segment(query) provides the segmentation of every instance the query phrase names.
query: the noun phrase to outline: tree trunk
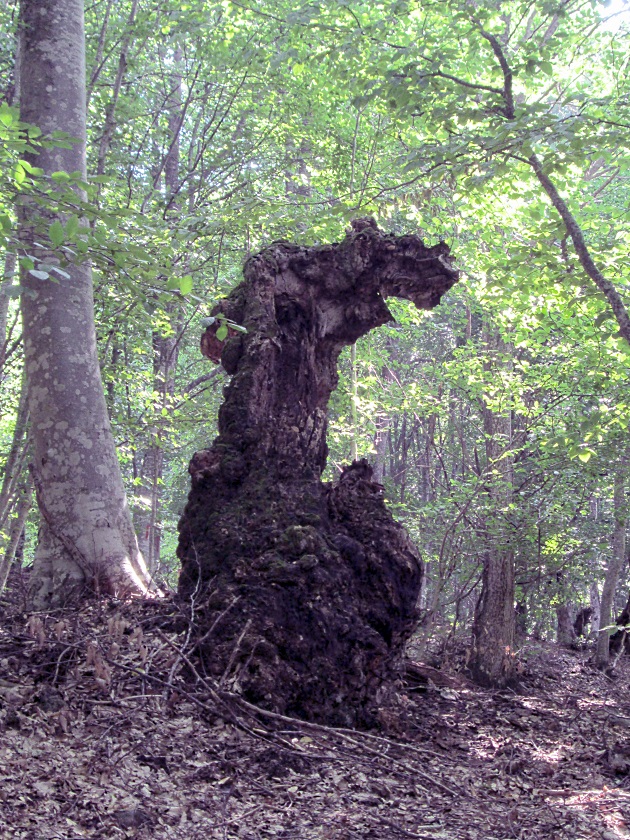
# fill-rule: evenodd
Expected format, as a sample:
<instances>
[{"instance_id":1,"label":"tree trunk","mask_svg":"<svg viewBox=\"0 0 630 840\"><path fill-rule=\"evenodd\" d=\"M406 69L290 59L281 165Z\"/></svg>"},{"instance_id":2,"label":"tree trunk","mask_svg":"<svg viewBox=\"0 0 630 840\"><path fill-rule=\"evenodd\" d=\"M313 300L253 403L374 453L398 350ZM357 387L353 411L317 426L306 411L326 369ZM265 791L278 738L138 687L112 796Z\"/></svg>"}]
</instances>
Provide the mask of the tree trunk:
<instances>
[{"instance_id":1,"label":"tree trunk","mask_svg":"<svg viewBox=\"0 0 630 840\"><path fill-rule=\"evenodd\" d=\"M614 525L611 556L606 572L600 603L600 623L595 660L598 668L603 669L607 668L610 660L610 642L614 597L625 555L626 504L625 499L625 483L627 464L627 458L623 458L616 471L614 481L613 501L614 513Z\"/></svg>"},{"instance_id":2,"label":"tree trunk","mask_svg":"<svg viewBox=\"0 0 630 840\"><path fill-rule=\"evenodd\" d=\"M518 648L527 640L528 616L527 602L525 598L522 599L515 604L515 643Z\"/></svg>"},{"instance_id":3,"label":"tree trunk","mask_svg":"<svg viewBox=\"0 0 630 840\"><path fill-rule=\"evenodd\" d=\"M25 376L23 371L20 395L17 410L11 445L3 466L3 472L2 483L0 487L0 540L2 540L4 528L16 499L18 484L25 468L29 443L28 438L29 417L27 405Z\"/></svg>"},{"instance_id":4,"label":"tree trunk","mask_svg":"<svg viewBox=\"0 0 630 840\"><path fill-rule=\"evenodd\" d=\"M23 539L27 519L32 503L32 481L26 480L20 490L16 506L16 514L8 533L8 538L3 557L0 561L0 592L4 591L12 565L16 559L20 544Z\"/></svg>"},{"instance_id":5,"label":"tree trunk","mask_svg":"<svg viewBox=\"0 0 630 840\"><path fill-rule=\"evenodd\" d=\"M12 286L16 267L15 253L7 252L5 259L3 277L0 286L0 383L4 378L4 370L8 346L8 325L9 303L9 295L5 293L4 286Z\"/></svg>"},{"instance_id":6,"label":"tree trunk","mask_svg":"<svg viewBox=\"0 0 630 840\"><path fill-rule=\"evenodd\" d=\"M471 652L469 666L474 680L481 685L499 687L507 685L514 679L515 593L514 558L504 519L512 498L513 476L511 449L511 418L509 410L505 409L502 414L495 414L484 402L483 417L486 446L486 481L490 506L485 522L487 545L483 559L482 589L473 624ZM504 349L500 337L487 331L486 342L488 351ZM490 369L492 362L489 358L486 369Z\"/></svg>"},{"instance_id":7,"label":"tree trunk","mask_svg":"<svg viewBox=\"0 0 630 840\"><path fill-rule=\"evenodd\" d=\"M600 596L597 582L593 581L591 584L589 591L589 603L591 611L591 635L595 635L598 634L600 625Z\"/></svg>"},{"instance_id":8,"label":"tree trunk","mask_svg":"<svg viewBox=\"0 0 630 840\"><path fill-rule=\"evenodd\" d=\"M576 639L587 638L589 634L588 628L591 623L593 615L593 607L581 607L577 612L573 625L573 629L575 634Z\"/></svg>"},{"instance_id":9,"label":"tree trunk","mask_svg":"<svg viewBox=\"0 0 630 840\"><path fill-rule=\"evenodd\" d=\"M200 652L206 671L253 701L280 712L341 725L370 725L393 677L399 673L404 643L416 624L416 604L422 576L421 560L403 528L391 516L366 461L358 461L345 468L337 484L320 482L326 459L327 402L338 380L336 364L340 351L373 328L393 320L383 298L393 295L413 301L420 308L432 308L457 279L443 244L427 249L416 236L383 235L371 219L354 221L353 230L341 244L306 248L279 242L246 262L244 281L213 312L247 328L245 336L232 330L224 344L217 337L225 332L219 319L202 336L202 351L233 375L219 414L219 435L210 448L196 453L189 466L193 484L180 526L180 594L195 601Z\"/></svg>"},{"instance_id":10,"label":"tree trunk","mask_svg":"<svg viewBox=\"0 0 630 840\"><path fill-rule=\"evenodd\" d=\"M557 626L557 643L562 646L567 647L575 647L577 637L574 628L574 613L575 611L569 602L565 602L556 608Z\"/></svg>"},{"instance_id":11,"label":"tree trunk","mask_svg":"<svg viewBox=\"0 0 630 840\"><path fill-rule=\"evenodd\" d=\"M626 653L630 653L630 640L628 634L630 627L630 595L624 608L617 618L615 622L618 628L616 632L611 636L609 646L611 654L619 654L622 650Z\"/></svg>"},{"instance_id":12,"label":"tree trunk","mask_svg":"<svg viewBox=\"0 0 630 840\"><path fill-rule=\"evenodd\" d=\"M122 594L145 591L148 579L133 531L105 403L96 349L91 270L87 262L63 264L64 275L55 272L53 267L65 259L65 252L52 246L49 233L51 223L65 223L65 216L44 209L24 196L19 209L22 253L34 255L36 275L27 269L22 271L22 313L24 325L24 347L34 451L32 474L42 522L33 568L33 598L36 606L76 599L84 590ZM69 148L43 147L27 156L30 163L42 169L45 177L60 171L85 175L85 85L83 0L22 0L20 6L21 28L21 119L42 129L44 137L61 130L77 140Z\"/></svg>"},{"instance_id":13,"label":"tree trunk","mask_svg":"<svg viewBox=\"0 0 630 840\"><path fill-rule=\"evenodd\" d=\"M151 575L155 576L159 570L162 527L162 503L165 425L171 420L161 415L161 408L172 410L175 387L175 369L178 357L178 326L171 335L153 334L154 368L154 391L160 395L161 403L156 406L152 429L152 440L142 454L139 476L141 482L136 494L142 505L135 516L139 544ZM170 307L167 314L172 314L173 307Z\"/></svg>"},{"instance_id":14,"label":"tree trunk","mask_svg":"<svg viewBox=\"0 0 630 840\"><path fill-rule=\"evenodd\" d=\"M161 332L152 332L154 391L160 395L161 403L156 408L153 420L152 439L141 459L140 478L141 482L136 495L141 499L141 506L135 517L139 542L151 575L155 576L159 572L162 531L162 507L165 427L170 420L161 414L165 408L170 416L175 390L175 374L178 363L180 334L182 327L181 307L175 302L166 306L164 313L172 319L172 332L166 336ZM179 136L183 118L182 101L181 48L176 48L173 59L176 70L171 76L171 91L167 102L169 151L164 164L164 181L169 207L168 217L176 225L181 209L176 199L180 186L180 149Z\"/></svg>"}]
</instances>

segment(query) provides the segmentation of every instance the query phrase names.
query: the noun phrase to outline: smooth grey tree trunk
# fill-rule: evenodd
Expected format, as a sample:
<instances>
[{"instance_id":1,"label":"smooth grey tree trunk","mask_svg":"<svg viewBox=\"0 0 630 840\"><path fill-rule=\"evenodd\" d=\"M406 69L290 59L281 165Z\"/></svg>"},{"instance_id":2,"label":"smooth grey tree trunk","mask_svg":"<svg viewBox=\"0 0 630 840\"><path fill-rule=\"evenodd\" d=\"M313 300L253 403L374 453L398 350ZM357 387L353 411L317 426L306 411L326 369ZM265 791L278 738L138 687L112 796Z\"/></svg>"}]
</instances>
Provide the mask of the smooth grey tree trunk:
<instances>
[{"instance_id":1,"label":"smooth grey tree trunk","mask_svg":"<svg viewBox=\"0 0 630 840\"><path fill-rule=\"evenodd\" d=\"M22 312L24 327L24 347L33 443L32 477L41 518L40 538L34 560L32 597L36 606L67 602L87 591L123 594L146 591L149 580L132 525L107 412L97 356L91 270L88 262L63 265L66 276L50 274L46 280L22 269ZM53 172L80 173L85 180L85 66L83 0L22 0L20 7L20 39L21 119L40 128L44 137L61 130L77 140L69 148L51 147L30 154L29 162L43 170L43 186ZM19 207L21 251L34 257L37 265L58 263L66 253L52 247L48 234L51 222L66 220L63 214L45 210L24 196Z\"/></svg>"}]
</instances>

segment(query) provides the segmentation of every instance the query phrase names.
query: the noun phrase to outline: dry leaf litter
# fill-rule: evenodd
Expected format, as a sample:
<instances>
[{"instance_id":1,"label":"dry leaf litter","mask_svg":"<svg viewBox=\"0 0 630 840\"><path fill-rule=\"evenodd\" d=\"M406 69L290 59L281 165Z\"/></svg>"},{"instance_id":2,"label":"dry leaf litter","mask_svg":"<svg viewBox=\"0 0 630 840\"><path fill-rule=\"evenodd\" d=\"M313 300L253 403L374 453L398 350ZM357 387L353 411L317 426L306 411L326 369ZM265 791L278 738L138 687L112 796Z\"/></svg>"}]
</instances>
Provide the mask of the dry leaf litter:
<instances>
[{"instance_id":1,"label":"dry leaf litter","mask_svg":"<svg viewBox=\"0 0 630 840\"><path fill-rule=\"evenodd\" d=\"M276 838L280 840L548 840L619 840L630 837L630 661L620 659L612 679L591 668L588 651L568 651L549 644L529 644L520 652L521 682L518 692L480 690L461 674L410 661L397 708L383 709L381 731L366 732L332 729L277 716L248 705L234 691L204 678L195 663L189 609L172 601L92 602L75 611L25 612L18 579L11 588L0 600L0 837L33 840L63 840L129 838L216 840Z\"/></svg>"}]
</instances>

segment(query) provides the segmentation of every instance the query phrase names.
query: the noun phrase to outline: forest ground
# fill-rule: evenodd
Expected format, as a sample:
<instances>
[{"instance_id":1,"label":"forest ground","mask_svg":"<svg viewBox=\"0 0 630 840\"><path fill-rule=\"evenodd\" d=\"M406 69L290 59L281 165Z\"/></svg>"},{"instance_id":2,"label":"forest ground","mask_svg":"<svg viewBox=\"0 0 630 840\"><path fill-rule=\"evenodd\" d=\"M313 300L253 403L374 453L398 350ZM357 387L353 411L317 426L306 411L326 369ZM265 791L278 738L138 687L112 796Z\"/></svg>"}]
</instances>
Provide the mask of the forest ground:
<instances>
[{"instance_id":1,"label":"forest ground","mask_svg":"<svg viewBox=\"0 0 630 840\"><path fill-rule=\"evenodd\" d=\"M257 713L222 687L205 682L188 656L188 623L173 601L90 602L80 610L27 613L23 607L23 584L17 579L0 601L0 837L34 840L77 840L81 838L180 838L184 840L267 840L369 840L514 840L560 838L616 840L630 837L630 660L622 658L612 679L591 668L588 651L567 651L549 643L527 643L519 654L521 676L518 691L490 691L476 687L455 670L410 665L410 683L401 688L398 706L382 712L382 731L366 733L321 727Z\"/></svg>"}]
</instances>

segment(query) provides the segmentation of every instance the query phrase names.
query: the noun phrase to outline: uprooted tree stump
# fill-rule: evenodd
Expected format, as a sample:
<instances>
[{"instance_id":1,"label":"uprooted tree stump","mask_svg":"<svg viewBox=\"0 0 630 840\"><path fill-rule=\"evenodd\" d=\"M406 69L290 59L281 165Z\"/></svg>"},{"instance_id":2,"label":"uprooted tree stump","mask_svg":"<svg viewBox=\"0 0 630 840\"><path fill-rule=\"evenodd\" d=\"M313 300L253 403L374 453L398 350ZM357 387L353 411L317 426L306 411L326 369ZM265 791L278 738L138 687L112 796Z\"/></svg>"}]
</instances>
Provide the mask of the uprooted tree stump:
<instances>
[{"instance_id":1,"label":"uprooted tree stump","mask_svg":"<svg viewBox=\"0 0 630 840\"><path fill-rule=\"evenodd\" d=\"M404 643L414 628L422 571L421 561L404 528L391 517L367 461L351 463L334 484L321 483L326 460L327 403L338 380L336 365L340 351L373 328L393 320L384 300L388 295L411 300L418 308L431 309L458 279L443 243L427 249L418 237L382 234L371 219L356 220L343 243L308 248L282 242L272 245L245 263L244 280L212 313L246 327L247 334L231 332L222 343L216 336L219 319L202 335L202 351L232 374L219 415L219 435L209 449L196 452L189 465L193 485L180 525L179 556L182 562L179 593L194 602L199 652L206 672L254 703L282 713L336 725L363 726L373 723L376 709L400 671Z\"/></svg>"}]
</instances>

